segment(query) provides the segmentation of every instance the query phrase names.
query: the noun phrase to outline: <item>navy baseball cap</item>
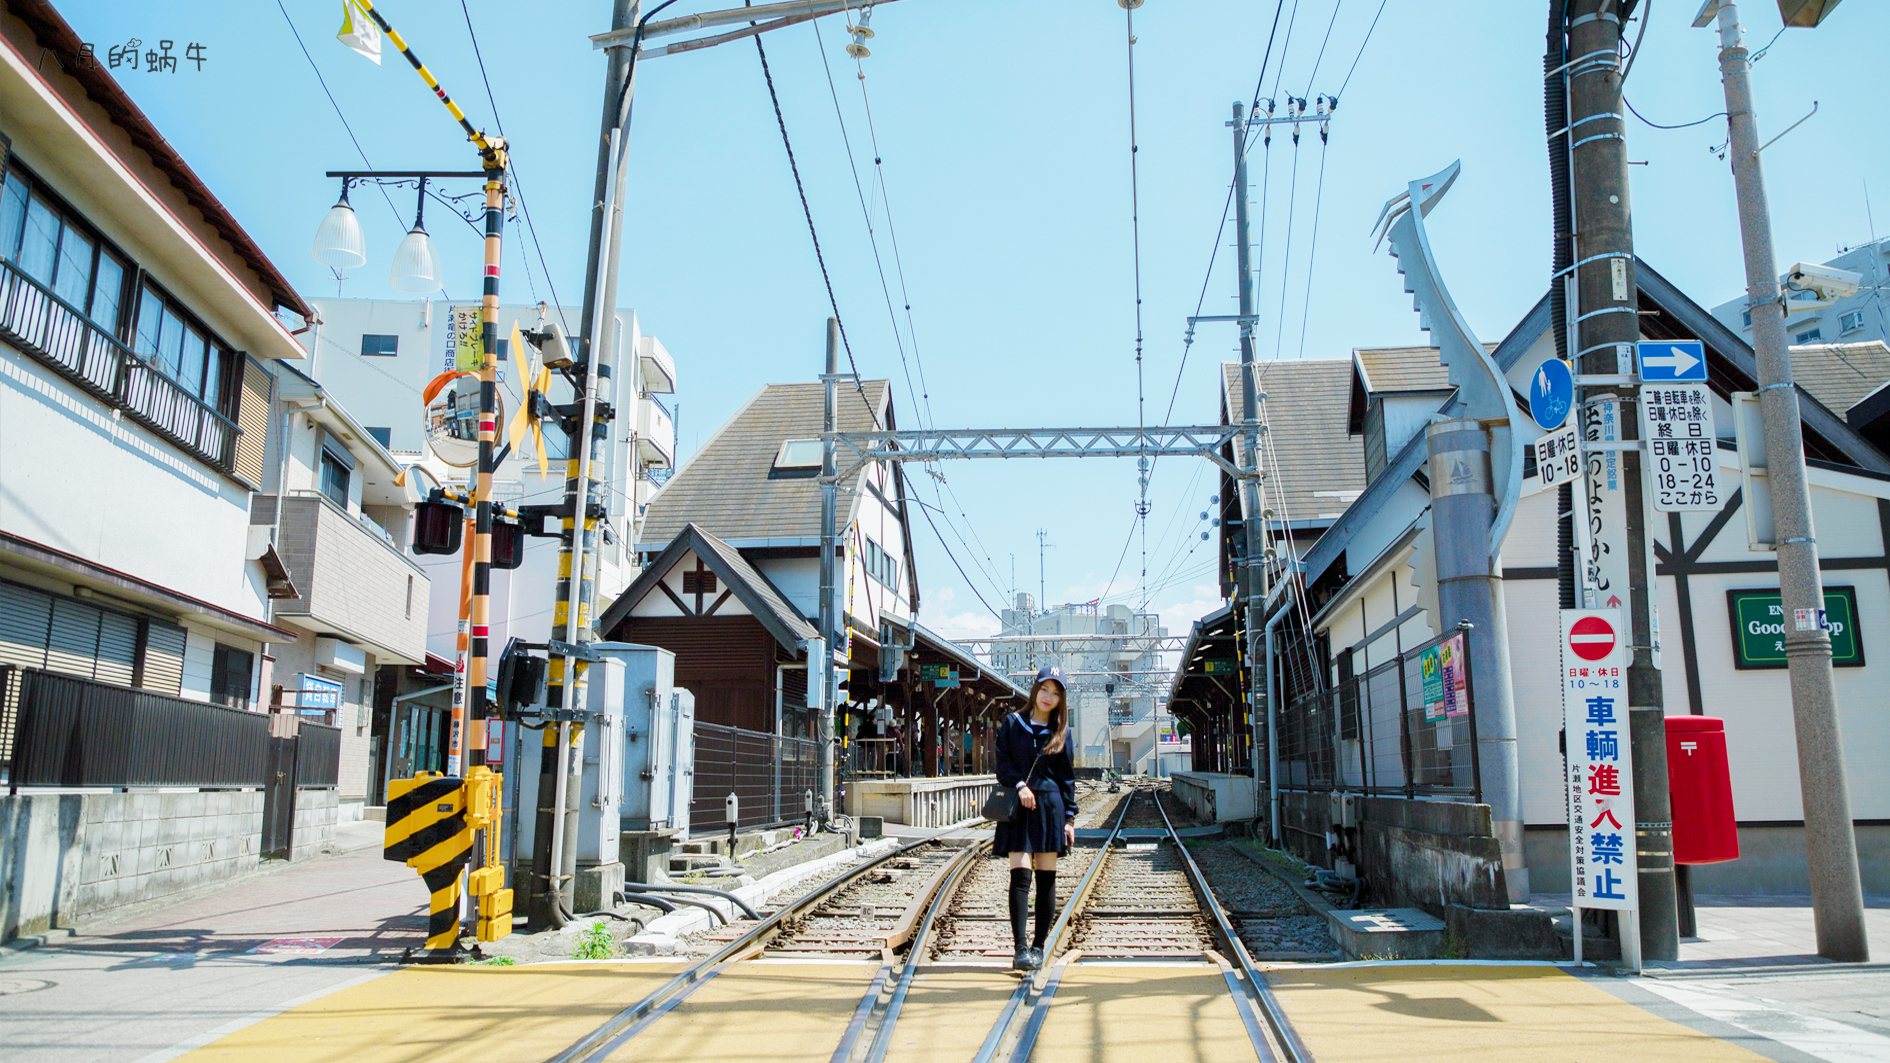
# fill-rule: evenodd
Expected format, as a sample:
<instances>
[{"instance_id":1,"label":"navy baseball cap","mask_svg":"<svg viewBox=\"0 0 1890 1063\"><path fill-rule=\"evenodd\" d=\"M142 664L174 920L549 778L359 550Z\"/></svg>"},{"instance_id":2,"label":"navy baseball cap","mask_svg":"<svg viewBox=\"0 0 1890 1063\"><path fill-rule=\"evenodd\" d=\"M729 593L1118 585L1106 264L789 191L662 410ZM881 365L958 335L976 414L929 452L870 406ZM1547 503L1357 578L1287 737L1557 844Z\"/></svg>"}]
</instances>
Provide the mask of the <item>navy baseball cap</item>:
<instances>
[{"instance_id":1,"label":"navy baseball cap","mask_svg":"<svg viewBox=\"0 0 1890 1063\"><path fill-rule=\"evenodd\" d=\"M1067 692L1068 685L1060 668L1054 665L1046 665L1038 671L1034 685L1049 680L1055 682Z\"/></svg>"}]
</instances>

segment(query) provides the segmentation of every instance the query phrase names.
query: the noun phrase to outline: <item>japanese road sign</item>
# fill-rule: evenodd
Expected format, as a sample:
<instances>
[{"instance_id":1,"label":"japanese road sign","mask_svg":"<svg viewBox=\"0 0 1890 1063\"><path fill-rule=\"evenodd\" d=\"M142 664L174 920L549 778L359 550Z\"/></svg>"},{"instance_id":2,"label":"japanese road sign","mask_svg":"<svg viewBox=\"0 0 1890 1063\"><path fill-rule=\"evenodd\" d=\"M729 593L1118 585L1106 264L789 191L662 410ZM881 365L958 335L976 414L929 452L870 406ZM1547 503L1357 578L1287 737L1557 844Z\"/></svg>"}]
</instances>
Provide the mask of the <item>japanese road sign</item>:
<instances>
[{"instance_id":1,"label":"japanese road sign","mask_svg":"<svg viewBox=\"0 0 1890 1063\"><path fill-rule=\"evenodd\" d=\"M1641 426L1647 449L1648 492L1653 508L1661 513L1697 510L1719 511L1725 501L1717 483L1717 445L1713 413L1713 395L1704 383L1643 386L1640 390Z\"/></svg>"},{"instance_id":2,"label":"japanese road sign","mask_svg":"<svg viewBox=\"0 0 1890 1063\"><path fill-rule=\"evenodd\" d=\"M1532 376L1529 397L1530 412L1536 423L1546 431L1553 431L1566 421L1573 405L1574 391L1573 373L1568 363L1558 358L1550 358L1543 361Z\"/></svg>"},{"instance_id":3,"label":"japanese road sign","mask_svg":"<svg viewBox=\"0 0 1890 1063\"><path fill-rule=\"evenodd\" d=\"M1638 908L1637 866L1626 677L1629 660L1624 613L1619 610L1575 610L1561 609L1561 681L1563 686L1566 764L1564 787L1567 804L1574 908L1633 909Z\"/></svg>"},{"instance_id":4,"label":"japanese road sign","mask_svg":"<svg viewBox=\"0 0 1890 1063\"><path fill-rule=\"evenodd\" d=\"M1627 501L1624 453L1616 450L1584 450L1585 488L1576 498L1578 519L1577 540L1586 562L1581 567L1580 603L1589 609L1624 609L1624 616L1632 615L1633 599L1631 588L1627 527ZM1609 398L1587 404L1580 410L1584 445L1594 442L1613 442L1623 440L1622 405L1618 399ZM1657 669L1661 662L1658 595L1648 601L1653 661ZM1654 535L1643 536L1646 572L1655 573ZM1651 476L1643 475L1643 493L1650 487Z\"/></svg>"},{"instance_id":5,"label":"japanese road sign","mask_svg":"<svg viewBox=\"0 0 1890 1063\"><path fill-rule=\"evenodd\" d=\"M1580 430L1575 424L1546 432L1533 443L1538 483L1545 489L1580 478L1582 462L1579 442Z\"/></svg>"},{"instance_id":6,"label":"japanese road sign","mask_svg":"<svg viewBox=\"0 0 1890 1063\"><path fill-rule=\"evenodd\" d=\"M1699 341L1640 341L1637 345L1641 382L1645 385L1660 383L1695 382L1704 384L1707 380L1707 368L1703 343Z\"/></svg>"}]
</instances>

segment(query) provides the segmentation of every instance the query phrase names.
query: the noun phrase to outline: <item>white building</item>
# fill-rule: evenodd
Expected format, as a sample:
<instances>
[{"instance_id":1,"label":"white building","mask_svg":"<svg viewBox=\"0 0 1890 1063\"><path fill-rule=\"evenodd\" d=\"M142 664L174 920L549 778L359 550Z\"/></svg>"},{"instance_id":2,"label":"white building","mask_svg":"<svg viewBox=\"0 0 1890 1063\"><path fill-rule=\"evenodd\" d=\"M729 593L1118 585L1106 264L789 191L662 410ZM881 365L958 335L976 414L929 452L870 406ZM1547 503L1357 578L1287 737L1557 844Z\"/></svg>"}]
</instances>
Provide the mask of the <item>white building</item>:
<instances>
[{"instance_id":1,"label":"white building","mask_svg":"<svg viewBox=\"0 0 1890 1063\"><path fill-rule=\"evenodd\" d=\"M1848 249L1822 265L1859 274L1861 281L1858 293L1818 309L1797 309L1799 305L1815 301L1811 291L1788 292L1786 326L1788 343L1794 345L1878 342L1890 342L1890 237ZM1710 314L1748 344L1752 342L1751 317L1743 295L1714 307Z\"/></svg>"},{"instance_id":2,"label":"white building","mask_svg":"<svg viewBox=\"0 0 1890 1063\"><path fill-rule=\"evenodd\" d=\"M1168 634L1154 613L1136 613L1126 605L1066 604L1038 611L1030 594L1019 592L1013 609L1002 610L1000 640L992 643L991 664L1027 689L1039 668L1054 664L1070 679L1072 750L1077 766L1140 773L1157 773L1159 753L1177 754L1179 746L1172 742L1167 750L1158 749L1158 714L1162 714L1170 675L1156 646Z\"/></svg>"},{"instance_id":3,"label":"white building","mask_svg":"<svg viewBox=\"0 0 1890 1063\"><path fill-rule=\"evenodd\" d=\"M311 347L309 374L343 402L372 437L400 463L421 467L422 490L437 484L464 486L470 471L445 465L426 450L421 392L433 378L450 369L458 330L477 317L478 304L425 300L316 299L321 324L304 337ZM668 352L655 337L641 334L635 313L620 309L609 319L616 342L614 384L599 396L619 410L597 475L610 483L608 531L604 534L596 587L599 609L635 578L638 560L632 549L645 506L676 464L674 416L659 396L675 392L677 371ZM555 596L558 540L528 537L522 567L493 573L491 643L495 656L512 636L542 643L549 635ZM566 452L563 433L549 422L544 425L549 474L541 476L530 438L505 460L495 478L497 500L508 505L557 503L563 496ZM502 439L523 397L509 340L514 328L535 332L547 321L560 321L574 337L581 312L570 307L501 306L498 321ZM427 628L427 651L450 662L456 651L460 571L459 556L426 555L412 558L430 575L436 587ZM554 374L550 398L555 404L572 402L570 386ZM450 701L443 693L429 700L443 709Z\"/></svg>"}]
</instances>

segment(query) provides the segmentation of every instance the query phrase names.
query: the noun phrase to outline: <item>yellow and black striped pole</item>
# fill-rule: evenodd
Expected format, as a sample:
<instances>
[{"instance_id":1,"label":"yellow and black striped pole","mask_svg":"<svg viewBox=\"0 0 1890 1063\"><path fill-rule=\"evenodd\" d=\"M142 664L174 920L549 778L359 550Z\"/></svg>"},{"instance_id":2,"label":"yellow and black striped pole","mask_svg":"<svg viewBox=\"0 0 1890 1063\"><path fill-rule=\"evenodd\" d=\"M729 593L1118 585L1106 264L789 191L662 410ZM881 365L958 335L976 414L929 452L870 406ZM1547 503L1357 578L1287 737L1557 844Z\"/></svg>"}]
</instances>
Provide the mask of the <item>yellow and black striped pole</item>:
<instances>
[{"instance_id":1,"label":"yellow and black striped pole","mask_svg":"<svg viewBox=\"0 0 1890 1063\"><path fill-rule=\"evenodd\" d=\"M453 948L458 940L459 874L476 854L478 867L468 878L471 893L479 898L478 939L487 942L510 933L511 891L502 889L504 872L499 862L498 827L502 780L486 767L487 738L491 556L493 521L492 484L498 435L496 332L508 155L504 139L480 132L370 0L355 0L449 111L479 151L485 178L485 225L481 328L479 456L472 500L474 512L469 564L463 567L465 634L465 665L456 679L446 775L403 780L400 792L414 798L406 814L416 825L397 838L394 815L395 784L391 784L386 856L406 860L420 871L432 894L428 948ZM425 848L419 847L456 823L449 839ZM439 796L450 787L452 797Z\"/></svg>"}]
</instances>

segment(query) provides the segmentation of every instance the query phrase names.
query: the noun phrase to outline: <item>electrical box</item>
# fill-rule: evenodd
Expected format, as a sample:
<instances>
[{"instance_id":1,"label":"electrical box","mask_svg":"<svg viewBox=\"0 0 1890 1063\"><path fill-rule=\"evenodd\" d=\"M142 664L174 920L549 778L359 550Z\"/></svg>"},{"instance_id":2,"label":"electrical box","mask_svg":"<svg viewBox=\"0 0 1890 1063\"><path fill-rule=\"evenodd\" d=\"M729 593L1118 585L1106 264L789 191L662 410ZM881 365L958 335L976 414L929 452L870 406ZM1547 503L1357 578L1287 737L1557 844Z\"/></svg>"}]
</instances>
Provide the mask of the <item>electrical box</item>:
<instances>
[{"instance_id":1,"label":"electrical box","mask_svg":"<svg viewBox=\"0 0 1890 1063\"><path fill-rule=\"evenodd\" d=\"M1776 543L1768 475L1768 463L1759 395L1755 392L1734 392L1730 394L1735 434L1735 444L1741 473L1742 509L1746 516L1749 549L1756 552L1776 551Z\"/></svg>"}]
</instances>

